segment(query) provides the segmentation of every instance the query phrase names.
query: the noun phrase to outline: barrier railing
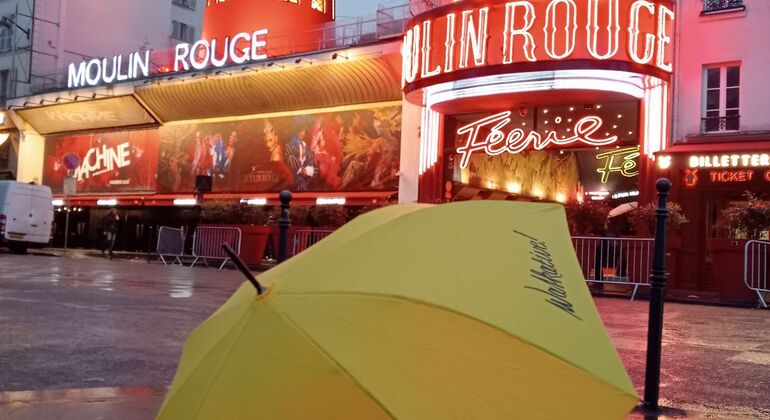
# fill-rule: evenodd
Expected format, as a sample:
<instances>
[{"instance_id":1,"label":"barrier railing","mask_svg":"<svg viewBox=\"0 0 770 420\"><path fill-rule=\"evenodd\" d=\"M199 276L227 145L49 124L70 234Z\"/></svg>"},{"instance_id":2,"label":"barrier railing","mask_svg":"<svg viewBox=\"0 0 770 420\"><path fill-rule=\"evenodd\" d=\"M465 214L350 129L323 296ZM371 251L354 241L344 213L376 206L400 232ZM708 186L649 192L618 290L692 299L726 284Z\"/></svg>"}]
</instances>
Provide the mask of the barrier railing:
<instances>
[{"instance_id":1,"label":"barrier railing","mask_svg":"<svg viewBox=\"0 0 770 420\"><path fill-rule=\"evenodd\" d=\"M601 237L572 237L573 245L586 281L590 283L619 284L633 287L631 297L633 301L640 286L650 286L650 279L654 247L654 238L623 238Z\"/></svg>"},{"instance_id":2,"label":"barrier railing","mask_svg":"<svg viewBox=\"0 0 770 420\"><path fill-rule=\"evenodd\" d=\"M301 230L297 230L294 234L290 256L293 256L298 254L310 247L331 234L335 231L331 229L303 229Z\"/></svg>"},{"instance_id":3,"label":"barrier railing","mask_svg":"<svg viewBox=\"0 0 770 420\"><path fill-rule=\"evenodd\" d=\"M184 254L185 237L182 229L161 226L159 229L157 241L156 252L159 256L159 260L163 262L164 265L173 264L183 265L181 259Z\"/></svg>"},{"instance_id":4,"label":"barrier railing","mask_svg":"<svg viewBox=\"0 0 770 420\"><path fill-rule=\"evenodd\" d=\"M242 233L240 229L228 227L198 227L194 233L193 246L193 252L194 260L191 267L194 267L200 260L208 267L208 259L218 260L222 260L219 270L223 269L227 263L231 261L228 255L222 248L222 244L228 244L238 255L240 254Z\"/></svg>"},{"instance_id":5,"label":"barrier railing","mask_svg":"<svg viewBox=\"0 0 770 420\"><path fill-rule=\"evenodd\" d=\"M770 293L770 284L768 281L768 268L770 265L770 241L751 240L746 243L745 250L744 273L744 281L747 287L757 293L760 304L763 308L769 308L766 299L766 295Z\"/></svg>"}]
</instances>

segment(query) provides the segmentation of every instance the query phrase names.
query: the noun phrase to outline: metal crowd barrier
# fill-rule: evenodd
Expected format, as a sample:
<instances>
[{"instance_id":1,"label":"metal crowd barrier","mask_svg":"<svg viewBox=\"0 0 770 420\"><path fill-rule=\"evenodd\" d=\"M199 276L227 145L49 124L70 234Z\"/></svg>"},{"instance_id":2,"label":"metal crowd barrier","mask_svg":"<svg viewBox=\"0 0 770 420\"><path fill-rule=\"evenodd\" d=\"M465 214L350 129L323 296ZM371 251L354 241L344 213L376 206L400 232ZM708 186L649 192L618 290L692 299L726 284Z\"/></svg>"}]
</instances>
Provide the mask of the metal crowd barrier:
<instances>
[{"instance_id":1,"label":"metal crowd barrier","mask_svg":"<svg viewBox=\"0 0 770 420\"><path fill-rule=\"evenodd\" d=\"M310 247L331 234L335 231L331 229L304 229L300 230L297 230L294 234L290 256L293 256L298 254Z\"/></svg>"},{"instance_id":2,"label":"metal crowd barrier","mask_svg":"<svg viewBox=\"0 0 770 420\"><path fill-rule=\"evenodd\" d=\"M156 251L159 256L159 260L163 262L164 265L175 264L183 265L181 259L184 253L185 238L183 230L169 227L161 226L158 232L157 244Z\"/></svg>"},{"instance_id":3,"label":"metal crowd barrier","mask_svg":"<svg viewBox=\"0 0 770 420\"><path fill-rule=\"evenodd\" d=\"M654 238L579 237L572 237L573 245L586 281L590 283L597 283L616 284L632 286L631 300L635 299L639 286L650 286L650 279L654 249Z\"/></svg>"},{"instance_id":4,"label":"metal crowd barrier","mask_svg":"<svg viewBox=\"0 0 770 420\"><path fill-rule=\"evenodd\" d=\"M240 254L242 233L239 228L221 227L198 227L194 233L193 246L193 254L194 260L191 267L194 267L200 260L208 267L208 259L222 260L219 270L223 269L228 262L232 262L229 257L222 248L222 244L227 243L238 255Z\"/></svg>"},{"instance_id":5,"label":"metal crowd barrier","mask_svg":"<svg viewBox=\"0 0 770 420\"><path fill-rule=\"evenodd\" d=\"M744 277L744 282L748 288L756 292L758 296L760 304L763 308L769 308L765 297L770 291L770 284L768 281L768 269L770 257L770 241L751 240L746 243L745 248Z\"/></svg>"}]
</instances>

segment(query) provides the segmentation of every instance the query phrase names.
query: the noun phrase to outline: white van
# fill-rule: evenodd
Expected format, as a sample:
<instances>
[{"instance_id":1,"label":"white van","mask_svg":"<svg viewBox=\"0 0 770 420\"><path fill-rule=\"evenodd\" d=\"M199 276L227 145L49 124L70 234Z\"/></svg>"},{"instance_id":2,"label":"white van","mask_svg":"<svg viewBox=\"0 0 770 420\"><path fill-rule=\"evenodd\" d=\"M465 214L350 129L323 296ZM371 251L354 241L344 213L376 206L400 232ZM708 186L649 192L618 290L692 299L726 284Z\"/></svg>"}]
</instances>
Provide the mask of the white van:
<instances>
[{"instance_id":1,"label":"white van","mask_svg":"<svg viewBox=\"0 0 770 420\"><path fill-rule=\"evenodd\" d=\"M28 247L44 247L50 242L53 219L52 192L48 186L28 184L12 181L0 181L0 244L7 246L15 253L25 253Z\"/></svg>"}]
</instances>

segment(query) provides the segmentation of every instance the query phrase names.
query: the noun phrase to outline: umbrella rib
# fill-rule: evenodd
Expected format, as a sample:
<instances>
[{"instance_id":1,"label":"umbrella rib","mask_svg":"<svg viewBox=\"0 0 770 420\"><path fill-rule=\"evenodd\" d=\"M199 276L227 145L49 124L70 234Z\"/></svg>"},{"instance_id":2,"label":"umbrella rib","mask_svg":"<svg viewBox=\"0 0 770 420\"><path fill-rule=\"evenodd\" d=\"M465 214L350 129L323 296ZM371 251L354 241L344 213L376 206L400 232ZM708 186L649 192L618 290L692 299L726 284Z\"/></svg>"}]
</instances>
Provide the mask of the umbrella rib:
<instances>
[{"instance_id":1,"label":"umbrella rib","mask_svg":"<svg viewBox=\"0 0 770 420\"><path fill-rule=\"evenodd\" d=\"M317 291L319 292L282 292L280 296L289 297L316 296L344 296L370 298L398 300L408 301L417 304L428 306L435 309L451 312L455 314L475 321L501 332L536 348L572 366L590 376L595 377L609 386L625 393L629 392L628 391L591 372L569 360L537 344L514 335L510 332L503 329L495 325L471 315L460 312L454 309L441 306L431 302L400 295L381 293L371 293L356 291L344 292ZM638 399L638 395L634 389L633 396ZM276 311L280 313L277 308Z\"/></svg>"},{"instance_id":2,"label":"umbrella rib","mask_svg":"<svg viewBox=\"0 0 770 420\"><path fill-rule=\"evenodd\" d=\"M265 302L272 307L276 314L280 316L289 325L296 330L299 334L305 338L326 358L355 383L365 394L369 395L374 402L381 407L384 412L391 418L395 420L397 418L380 400L358 381L356 377L343 366L339 363L316 341L312 337L289 318L275 305L268 301Z\"/></svg>"},{"instance_id":3,"label":"umbrella rib","mask_svg":"<svg viewBox=\"0 0 770 420\"><path fill-rule=\"evenodd\" d=\"M237 329L236 338L230 345L222 358L222 362L219 363L216 373L212 379L207 385L204 394L211 388L221 372L221 367L227 359L227 357L235 346L237 342L237 338L243 331L248 323L248 315L254 309L250 309L244 312L238 322L242 325ZM197 419L203 404L203 399L199 400L199 401L192 419ZM188 382L192 375L188 375L180 386L176 388L177 392L181 391ZM210 349L202 359L204 359L212 353L213 349ZM165 400L170 400L171 396L169 395Z\"/></svg>"}]
</instances>

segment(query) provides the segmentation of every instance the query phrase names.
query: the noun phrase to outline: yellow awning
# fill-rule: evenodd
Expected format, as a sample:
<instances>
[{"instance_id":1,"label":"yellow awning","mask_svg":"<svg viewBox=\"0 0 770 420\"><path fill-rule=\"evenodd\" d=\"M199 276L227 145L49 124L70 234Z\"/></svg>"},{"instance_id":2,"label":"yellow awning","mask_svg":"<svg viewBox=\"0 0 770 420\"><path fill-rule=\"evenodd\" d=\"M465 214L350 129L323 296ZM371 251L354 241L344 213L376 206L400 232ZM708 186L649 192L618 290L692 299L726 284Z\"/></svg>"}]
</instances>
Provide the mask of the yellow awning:
<instances>
[{"instance_id":1,"label":"yellow awning","mask_svg":"<svg viewBox=\"0 0 770 420\"><path fill-rule=\"evenodd\" d=\"M248 115L389 101L401 99L400 82L400 58L396 53L377 57L333 61L320 64L301 64L293 68L284 68L280 63L268 68L225 70L218 75L212 74L194 77L188 75L180 81L168 81L137 88L136 94L144 104L163 122Z\"/></svg>"}]
</instances>

